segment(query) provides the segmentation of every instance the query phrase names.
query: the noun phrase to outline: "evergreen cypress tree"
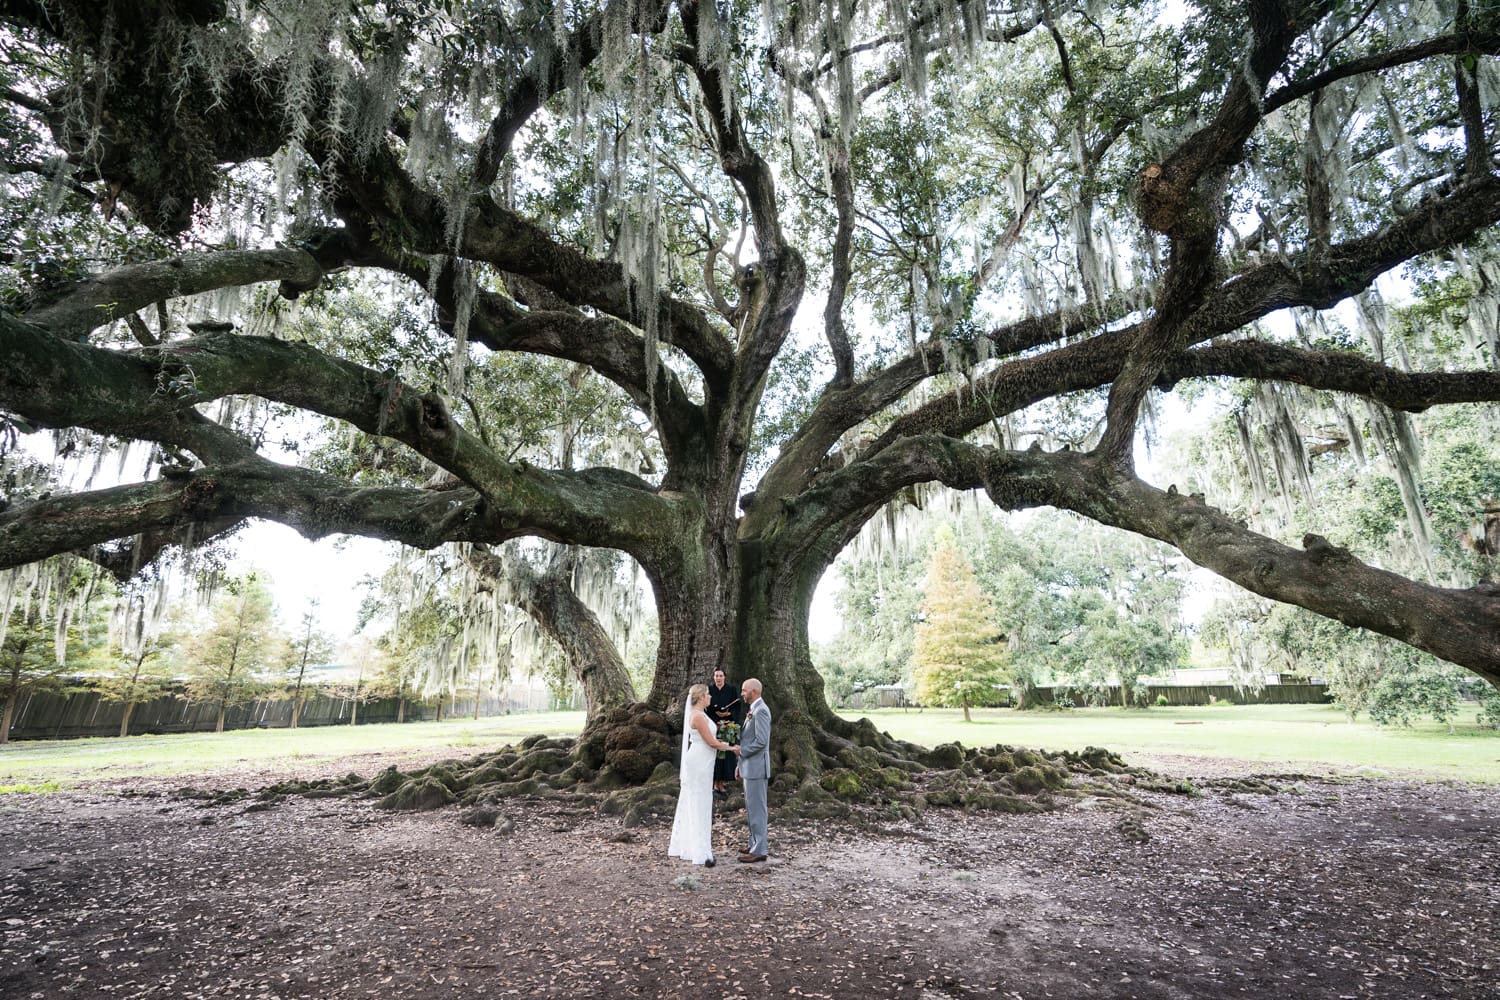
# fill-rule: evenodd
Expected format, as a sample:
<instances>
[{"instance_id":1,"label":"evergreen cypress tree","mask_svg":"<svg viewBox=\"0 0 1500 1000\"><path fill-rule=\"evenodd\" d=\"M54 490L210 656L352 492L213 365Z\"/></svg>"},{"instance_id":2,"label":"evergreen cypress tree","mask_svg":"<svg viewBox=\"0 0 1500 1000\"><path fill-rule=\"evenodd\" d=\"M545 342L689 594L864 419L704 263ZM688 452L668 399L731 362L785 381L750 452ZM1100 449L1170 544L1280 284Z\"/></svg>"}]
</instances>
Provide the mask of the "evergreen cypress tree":
<instances>
[{"instance_id":1,"label":"evergreen cypress tree","mask_svg":"<svg viewBox=\"0 0 1500 1000\"><path fill-rule=\"evenodd\" d=\"M993 702L996 686L1008 682L1008 653L997 632L993 610L980 589L972 565L958 548L952 530L945 527L938 534L929 563L922 610L924 619L915 627L914 658L915 697L920 704L963 708L965 721L971 721L970 704Z\"/></svg>"}]
</instances>

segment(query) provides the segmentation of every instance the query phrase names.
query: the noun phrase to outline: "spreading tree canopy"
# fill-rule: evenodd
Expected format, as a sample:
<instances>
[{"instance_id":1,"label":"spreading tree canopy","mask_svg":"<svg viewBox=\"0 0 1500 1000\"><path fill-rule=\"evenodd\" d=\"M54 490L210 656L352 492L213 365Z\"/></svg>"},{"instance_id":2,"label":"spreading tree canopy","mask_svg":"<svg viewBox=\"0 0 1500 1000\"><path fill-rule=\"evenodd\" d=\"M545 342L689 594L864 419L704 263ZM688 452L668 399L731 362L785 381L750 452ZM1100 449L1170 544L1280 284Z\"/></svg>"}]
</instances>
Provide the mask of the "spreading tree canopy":
<instances>
[{"instance_id":1,"label":"spreading tree canopy","mask_svg":"<svg viewBox=\"0 0 1500 1000\"><path fill-rule=\"evenodd\" d=\"M144 441L152 457L139 482L33 495L19 484L0 516L0 569L75 551L126 577L170 547L200 542L253 517L284 522L312 537L344 532L469 552L523 536L625 553L653 587L661 639L645 709L616 708L596 753L625 777L645 776L671 743L642 736L689 684L717 667L762 678L778 719L778 772L795 787L851 743L881 740L829 712L807 646L812 589L838 552L893 503L923 503L934 489L976 490L1003 509L1052 505L1155 539L1256 593L1395 638L1500 682L1500 601L1493 583L1403 577L1299 525L1292 544L1250 529L1201 496L1142 479L1133 451L1155 393L1198 379L1304 387L1357 399L1399 431L1402 414L1445 405L1479 412L1499 398L1495 283L1497 14L1469 0L1202 0L1165 19L1154 3L828 0L824 3L494 0L0 0L0 136L9 276L0 317L0 400L7 438L50 427L66 450ZM594 468L514 450L494 423L530 419L520 385L482 376L501 356L544 356L612 389L646 444ZM1448 362L1416 369L1372 339L1317 337L1304 320L1353 299L1379 329L1378 277L1391 273L1452 281ZM418 303L417 323L375 331L348 315L314 340L278 337L291 307L315 314L364 281ZM278 449L298 411L332 420L367 443L326 465ZM442 378L412 382L402 356L441 337L450 359Z\"/></svg>"}]
</instances>

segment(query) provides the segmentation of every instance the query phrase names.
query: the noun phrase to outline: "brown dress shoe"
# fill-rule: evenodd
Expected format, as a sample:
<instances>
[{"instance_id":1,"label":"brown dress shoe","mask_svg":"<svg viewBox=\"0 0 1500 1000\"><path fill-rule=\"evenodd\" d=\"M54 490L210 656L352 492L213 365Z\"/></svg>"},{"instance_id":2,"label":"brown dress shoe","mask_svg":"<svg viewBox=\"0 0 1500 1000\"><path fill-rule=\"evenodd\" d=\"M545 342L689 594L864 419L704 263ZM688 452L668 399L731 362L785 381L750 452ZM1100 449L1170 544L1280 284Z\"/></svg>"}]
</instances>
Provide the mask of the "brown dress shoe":
<instances>
[{"instance_id":1,"label":"brown dress shoe","mask_svg":"<svg viewBox=\"0 0 1500 1000\"><path fill-rule=\"evenodd\" d=\"M738 859L740 863L755 863L767 861L767 855L763 854L752 854L747 852L741 854Z\"/></svg>"}]
</instances>

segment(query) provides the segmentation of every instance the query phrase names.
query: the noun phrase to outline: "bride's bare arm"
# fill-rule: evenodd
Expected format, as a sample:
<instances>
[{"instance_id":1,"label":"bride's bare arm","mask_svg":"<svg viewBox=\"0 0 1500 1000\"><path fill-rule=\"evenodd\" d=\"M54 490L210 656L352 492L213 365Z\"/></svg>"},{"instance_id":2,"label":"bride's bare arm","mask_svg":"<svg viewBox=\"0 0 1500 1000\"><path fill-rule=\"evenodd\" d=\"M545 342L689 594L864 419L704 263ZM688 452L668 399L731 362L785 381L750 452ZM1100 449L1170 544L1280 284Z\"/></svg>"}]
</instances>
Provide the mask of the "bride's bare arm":
<instances>
[{"instance_id":1,"label":"bride's bare arm","mask_svg":"<svg viewBox=\"0 0 1500 1000\"><path fill-rule=\"evenodd\" d=\"M700 713L694 717L692 724L705 743L716 750L729 750L733 748L729 745L717 739L710 727L706 716Z\"/></svg>"}]
</instances>

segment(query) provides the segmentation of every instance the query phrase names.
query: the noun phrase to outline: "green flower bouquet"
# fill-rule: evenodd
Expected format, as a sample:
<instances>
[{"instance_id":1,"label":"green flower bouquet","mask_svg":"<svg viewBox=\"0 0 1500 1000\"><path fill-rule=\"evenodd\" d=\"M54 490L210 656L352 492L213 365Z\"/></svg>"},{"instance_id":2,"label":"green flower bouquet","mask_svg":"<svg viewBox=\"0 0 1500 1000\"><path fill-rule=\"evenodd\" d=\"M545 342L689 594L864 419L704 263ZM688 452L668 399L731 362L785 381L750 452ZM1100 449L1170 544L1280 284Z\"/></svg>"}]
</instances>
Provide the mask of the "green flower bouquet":
<instances>
[{"instance_id":1,"label":"green flower bouquet","mask_svg":"<svg viewBox=\"0 0 1500 1000\"><path fill-rule=\"evenodd\" d=\"M738 746L742 727L738 724L731 722L726 722L719 729L717 735L719 740L731 746ZM723 759L728 751L720 750L718 754L718 759Z\"/></svg>"}]
</instances>

